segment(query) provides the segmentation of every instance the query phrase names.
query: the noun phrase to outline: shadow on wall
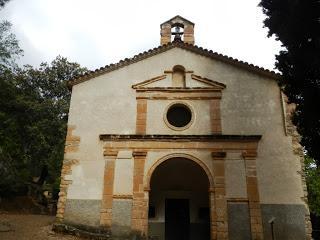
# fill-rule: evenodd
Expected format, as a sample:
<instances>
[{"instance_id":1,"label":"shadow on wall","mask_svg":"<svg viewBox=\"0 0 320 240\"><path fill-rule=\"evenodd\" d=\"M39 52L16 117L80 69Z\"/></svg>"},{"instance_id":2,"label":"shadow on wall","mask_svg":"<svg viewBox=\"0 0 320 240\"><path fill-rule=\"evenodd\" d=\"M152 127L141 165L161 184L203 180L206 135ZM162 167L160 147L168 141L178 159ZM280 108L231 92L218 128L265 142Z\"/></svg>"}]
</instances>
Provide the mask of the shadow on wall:
<instances>
[{"instance_id":1,"label":"shadow on wall","mask_svg":"<svg viewBox=\"0 0 320 240\"><path fill-rule=\"evenodd\" d=\"M315 216L315 215L311 213L310 217L311 217L312 226L313 232L312 231L312 236L314 240L320 240L320 216Z\"/></svg>"}]
</instances>

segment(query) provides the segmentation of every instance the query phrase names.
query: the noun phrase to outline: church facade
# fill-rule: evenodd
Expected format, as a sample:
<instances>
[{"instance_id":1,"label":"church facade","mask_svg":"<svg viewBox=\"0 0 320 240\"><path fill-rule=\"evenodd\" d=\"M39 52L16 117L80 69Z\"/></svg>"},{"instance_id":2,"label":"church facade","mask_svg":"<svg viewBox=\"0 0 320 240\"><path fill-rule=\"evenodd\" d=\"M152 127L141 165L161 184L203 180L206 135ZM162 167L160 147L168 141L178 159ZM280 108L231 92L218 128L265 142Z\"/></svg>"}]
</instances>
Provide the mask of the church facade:
<instances>
[{"instance_id":1,"label":"church facade","mask_svg":"<svg viewBox=\"0 0 320 240\"><path fill-rule=\"evenodd\" d=\"M178 15L161 25L161 46L68 81L72 92L64 159L62 170L57 216L57 224L118 239L197 240L279 239L284 240L310 239L311 230L306 199L307 194L303 171L303 154L298 135L290 120L293 107L289 105L277 84L278 74L194 45L194 24Z\"/></svg>"}]
</instances>

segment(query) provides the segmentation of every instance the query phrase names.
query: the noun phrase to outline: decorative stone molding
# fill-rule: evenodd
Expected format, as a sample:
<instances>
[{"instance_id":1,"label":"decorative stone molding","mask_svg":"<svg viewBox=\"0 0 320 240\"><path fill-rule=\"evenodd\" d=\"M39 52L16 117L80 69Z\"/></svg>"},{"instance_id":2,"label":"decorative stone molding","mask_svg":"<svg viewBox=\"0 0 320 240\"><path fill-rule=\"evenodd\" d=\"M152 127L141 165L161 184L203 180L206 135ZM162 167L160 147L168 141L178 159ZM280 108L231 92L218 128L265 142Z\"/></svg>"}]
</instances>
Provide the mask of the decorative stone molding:
<instances>
[{"instance_id":1,"label":"decorative stone molding","mask_svg":"<svg viewBox=\"0 0 320 240\"><path fill-rule=\"evenodd\" d=\"M220 159L224 159L226 156L226 152L222 151L218 151L216 152L212 152L211 155L213 160Z\"/></svg>"},{"instance_id":2,"label":"decorative stone molding","mask_svg":"<svg viewBox=\"0 0 320 240\"><path fill-rule=\"evenodd\" d=\"M167 106L163 114L163 119L166 125L171 129L177 131L182 131L188 129L194 122L196 117L195 115L195 111L194 111L192 106L186 102L180 101L173 101ZM171 106L178 104L185 106L190 111L191 115L191 119L189 123L182 127L176 127L170 124L167 118L167 113Z\"/></svg>"},{"instance_id":3,"label":"decorative stone molding","mask_svg":"<svg viewBox=\"0 0 320 240\"><path fill-rule=\"evenodd\" d=\"M113 196L114 174L115 166L115 162L118 152L119 151L110 150L108 149L104 151L105 163L104 180L103 193L101 206L100 217L100 225L108 229L111 229L112 219L112 212Z\"/></svg>"},{"instance_id":4,"label":"decorative stone molding","mask_svg":"<svg viewBox=\"0 0 320 240\"><path fill-rule=\"evenodd\" d=\"M155 87L150 84L167 78L167 74L174 74L167 71L164 71L164 75L157 76L147 80L132 85L132 88L136 90L136 100L140 99L165 100L212 100L221 99L222 94L222 90L226 88L226 85L212 80L207 78L191 74L190 78L194 81L200 82L203 86L204 83L206 85L202 87L186 87L184 83L183 86L176 86L172 84L168 86L164 87ZM218 101L213 110L219 111L213 119L220 120L220 102ZM184 73L189 73L194 71L184 71Z\"/></svg>"},{"instance_id":5,"label":"decorative stone molding","mask_svg":"<svg viewBox=\"0 0 320 240\"><path fill-rule=\"evenodd\" d=\"M118 153L118 151L115 151L113 150L108 149L104 151L103 156L108 158L108 157L112 158L113 157L117 157Z\"/></svg>"},{"instance_id":6,"label":"decorative stone molding","mask_svg":"<svg viewBox=\"0 0 320 240\"><path fill-rule=\"evenodd\" d=\"M217 91L221 91L226 88L226 85L222 83L216 81L203 77L193 74L191 74L191 78L195 80L200 82L205 83L205 84L210 86Z\"/></svg>"},{"instance_id":7,"label":"decorative stone molding","mask_svg":"<svg viewBox=\"0 0 320 240\"><path fill-rule=\"evenodd\" d=\"M79 160L75 159L69 159L67 155L78 151L80 142L80 137L72 134L76 127L73 125L68 125L67 132L65 147L64 152L64 158L62 166L60 187L59 198L57 205L57 211L56 218L57 222L62 222L64 218L64 214L67 197L68 188L72 181L66 176L70 176L72 173L72 167L77 164L79 164Z\"/></svg>"},{"instance_id":8,"label":"decorative stone molding","mask_svg":"<svg viewBox=\"0 0 320 240\"><path fill-rule=\"evenodd\" d=\"M147 175L145 177L145 183L144 190L146 191L150 191L150 184L152 175L155 170L159 165L168 160L174 158L184 158L192 161L199 165L205 172L208 178L209 183L210 187L209 192L212 191L213 193L214 189L214 182L212 174L209 168L199 159L189 154L175 153L173 153L165 156L159 159L152 165L148 171Z\"/></svg>"},{"instance_id":9,"label":"decorative stone molding","mask_svg":"<svg viewBox=\"0 0 320 240\"><path fill-rule=\"evenodd\" d=\"M204 150L220 151L236 150L242 151L244 149L252 150L256 149L261 136L253 136L231 135L110 135L104 134L100 136L100 140L105 142L104 145L104 149L109 149L111 148L119 151L122 150L131 150L136 151L140 149L143 149L147 151L161 151L164 149L173 150L194 149L199 151Z\"/></svg>"},{"instance_id":10,"label":"decorative stone molding","mask_svg":"<svg viewBox=\"0 0 320 240\"><path fill-rule=\"evenodd\" d=\"M221 98L221 92L213 90L214 89L208 88L191 88L185 87L187 88L165 87L156 87L152 88L138 89L136 91L136 99L162 100L206 100L217 99Z\"/></svg>"},{"instance_id":11,"label":"decorative stone molding","mask_svg":"<svg viewBox=\"0 0 320 240\"><path fill-rule=\"evenodd\" d=\"M296 107L295 104L290 104L288 103L288 99L282 92L282 98L283 98L285 114L284 118L285 122L286 134L291 137L292 141L292 150L295 156L296 156L300 159L301 171L297 172L301 175L301 179L303 190L303 194L302 199L305 203L305 204L307 211L305 217L306 239L307 240L311 240L312 238L312 225L311 223L309 210L308 203L308 195L305 174L305 169L304 156L303 149L300 143L301 138L298 132L296 127L292 122L292 116L294 112Z\"/></svg>"},{"instance_id":12,"label":"decorative stone molding","mask_svg":"<svg viewBox=\"0 0 320 240\"><path fill-rule=\"evenodd\" d=\"M249 160L250 159L254 159L252 160L256 159L257 155L257 151L255 150L246 150L242 152L242 157L245 159Z\"/></svg>"},{"instance_id":13,"label":"decorative stone molding","mask_svg":"<svg viewBox=\"0 0 320 240\"><path fill-rule=\"evenodd\" d=\"M134 158L145 157L146 157L147 153L146 151L133 151L132 155Z\"/></svg>"},{"instance_id":14,"label":"decorative stone molding","mask_svg":"<svg viewBox=\"0 0 320 240\"><path fill-rule=\"evenodd\" d=\"M132 86L133 89L137 89L145 87L145 86L158 81L165 79L168 76L165 74L163 75L157 76L147 80L141 82L133 85ZM167 73L166 71L165 73Z\"/></svg>"}]
</instances>

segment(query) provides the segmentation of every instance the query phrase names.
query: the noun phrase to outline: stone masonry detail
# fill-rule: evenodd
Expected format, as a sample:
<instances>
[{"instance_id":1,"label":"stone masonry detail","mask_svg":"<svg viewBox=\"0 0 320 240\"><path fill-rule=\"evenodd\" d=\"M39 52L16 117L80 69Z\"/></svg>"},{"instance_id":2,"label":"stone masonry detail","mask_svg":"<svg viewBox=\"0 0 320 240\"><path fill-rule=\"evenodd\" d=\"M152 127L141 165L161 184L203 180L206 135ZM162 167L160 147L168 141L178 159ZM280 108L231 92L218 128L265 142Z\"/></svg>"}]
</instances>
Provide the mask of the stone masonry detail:
<instances>
[{"instance_id":1,"label":"stone masonry detail","mask_svg":"<svg viewBox=\"0 0 320 240\"><path fill-rule=\"evenodd\" d=\"M226 152L212 152L213 166L214 184L213 195L211 190L210 196L211 210L211 240L228 240L228 226L227 205L225 185L225 162Z\"/></svg>"},{"instance_id":2,"label":"stone masonry detail","mask_svg":"<svg viewBox=\"0 0 320 240\"><path fill-rule=\"evenodd\" d=\"M132 218L132 225L131 225L133 233L138 235L140 237L147 237L148 225L148 196L145 195L147 194L144 190L144 186L143 182L144 176L144 169L147 152L143 151L133 151L134 163L133 187Z\"/></svg>"},{"instance_id":3,"label":"stone masonry detail","mask_svg":"<svg viewBox=\"0 0 320 240\"><path fill-rule=\"evenodd\" d=\"M139 134L145 134L146 132L146 123L147 105L147 100L145 99L137 99L137 111L136 128L136 133Z\"/></svg>"},{"instance_id":4,"label":"stone masonry detail","mask_svg":"<svg viewBox=\"0 0 320 240\"><path fill-rule=\"evenodd\" d=\"M64 154L64 158L61 173L61 179L60 186L59 199L57 205L57 211L56 218L57 222L62 222L64 217L65 206L66 204L68 187L72 182L72 180L68 179L68 176L70 176L72 172L72 167L80 162L79 161L78 159L73 159L68 157L69 154L73 153L78 151L80 142L80 137L78 136L73 135L73 131L76 127L73 125L68 125L66 140Z\"/></svg>"},{"instance_id":5,"label":"stone masonry detail","mask_svg":"<svg viewBox=\"0 0 320 240\"><path fill-rule=\"evenodd\" d=\"M260 201L258 185L256 165L256 161L257 151L243 151L243 157L245 161L246 176L247 188L247 193L249 204L250 223L251 227L251 232L252 240L263 240L263 232L262 221Z\"/></svg>"},{"instance_id":6,"label":"stone masonry detail","mask_svg":"<svg viewBox=\"0 0 320 240\"><path fill-rule=\"evenodd\" d=\"M175 17L164 23L160 25L161 31L161 35L160 44L163 45L170 43L171 41L172 32L171 32L173 27L181 27L184 29L183 36L184 34L183 41L184 42L188 44L193 45L194 45L195 42L194 37L194 24L191 22L185 19L180 16L175 16Z\"/></svg>"},{"instance_id":7,"label":"stone masonry detail","mask_svg":"<svg viewBox=\"0 0 320 240\"><path fill-rule=\"evenodd\" d=\"M213 134L221 134L222 132L221 122L220 105L220 100L222 99L215 99L211 100L210 106L211 110L210 108L211 127L211 130Z\"/></svg>"},{"instance_id":8,"label":"stone masonry detail","mask_svg":"<svg viewBox=\"0 0 320 240\"><path fill-rule=\"evenodd\" d=\"M104 227L109 229L111 228L112 220L112 211L113 195L114 175L115 165L115 161L118 153L119 152L115 151L105 150L107 151L104 151L105 162L104 181L103 193L101 209L100 214L100 225Z\"/></svg>"},{"instance_id":9,"label":"stone masonry detail","mask_svg":"<svg viewBox=\"0 0 320 240\"><path fill-rule=\"evenodd\" d=\"M304 169L305 169L303 148L300 143L301 138L299 134L295 125L293 124L291 119L293 114L295 110L295 105L293 104L289 104L288 101L287 97L284 97L285 105L285 115L286 113L285 120L286 132L289 137L290 135L292 139L292 143L293 153L300 159L301 169L301 178L304 195L302 199L305 203L306 204L307 212L305 216L306 239L307 240L311 240L312 238L312 226L310 218L310 215L308 207L308 195L306 182Z\"/></svg>"}]
</instances>

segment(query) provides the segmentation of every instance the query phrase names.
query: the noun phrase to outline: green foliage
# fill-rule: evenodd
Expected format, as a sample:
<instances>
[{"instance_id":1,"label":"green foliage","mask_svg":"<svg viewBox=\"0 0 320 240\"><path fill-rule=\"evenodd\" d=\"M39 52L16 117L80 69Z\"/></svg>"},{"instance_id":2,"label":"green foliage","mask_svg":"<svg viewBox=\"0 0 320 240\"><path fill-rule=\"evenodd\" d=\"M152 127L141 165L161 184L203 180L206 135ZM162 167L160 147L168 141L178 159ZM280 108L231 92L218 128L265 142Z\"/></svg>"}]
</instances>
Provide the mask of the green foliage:
<instances>
[{"instance_id":1,"label":"green foliage","mask_svg":"<svg viewBox=\"0 0 320 240\"><path fill-rule=\"evenodd\" d=\"M2 67L2 73L0 77L0 164L2 164L0 175L5 177L0 178L0 195L10 193L15 194L25 188L26 184L32 180L32 177L42 175L44 168L48 174L46 178L47 183L55 184L60 175L61 166L64 150L64 144L70 96L70 92L67 88L67 80L85 72L86 68L81 68L79 64L70 62L65 58L59 56L50 64L46 63L42 63L38 69L31 66L26 66L21 69L16 68L13 72L10 68Z\"/></svg>"},{"instance_id":2,"label":"green foliage","mask_svg":"<svg viewBox=\"0 0 320 240\"><path fill-rule=\"evenodd\" d=\"M1 23L0 21L0 65L9 66L14 66L16 58L17 58L22 55L23 51L21 50L19 46L18 41L13 33L10 32L11 26L12 26L10 22L6 21L2 21Z\"/></svg>"},{"instance_id":3,"label":"green foliage","mask_svg":"<svg viewBox=\"0 0 320 240\"><path fill-rule=\"evenodd\" d=\"M310 210L313 214L319 217L320 217L320 168L317 168L315 161L311 158L306 156L305 161L305 166L306 177L308 192L308 199Z\"/></svg>"},{"instance_id":4,"label":"green foliage","mask_svg":"<svg viewBox=\"0 0 320 240\"><path fill-rule=\"evenodd\" d=\"M56 196L59 186L59 178L64 152L64 145L70 97L70 92L67 88L67 80L71 79L80 74L84 73L86 69L81 67L79 64L70 62L65 58L59 56L50 64L46 63L42 63L38 69L31 66L26 66L19 68L16 63L16 59L22 55L22 51L14 34L10 32L11 25L7 20L0 23L0 196L15 194L25 194L28 184L36 177L41 176L40 185L44 181L53 187ZM0 8L3 7L8 0L0 0Z\"/></svg>"},{"instance_id":5,"label":"green foliage","mask_svg":"<svg viewBox=\"0 0 320 240\"><path fill-rule=\"evenodd\" d=\"M284 48L276 57L276 68L282 73L282 77L279 83L291 102L296 104L296 111L293 120L299 132L302 136L301 142L307 151L309 156L313 157L316 161L318 166L320 166L320 150L319 146L320 138L320 110L319 106L320 98L320 7L320 1L316 0L262 0L260 4L267 17L264 23L269 30L269 36L275 35L277 39L281 41Z\"/></svg>"}]
</instances>

